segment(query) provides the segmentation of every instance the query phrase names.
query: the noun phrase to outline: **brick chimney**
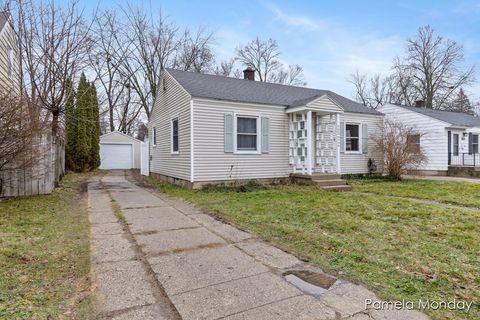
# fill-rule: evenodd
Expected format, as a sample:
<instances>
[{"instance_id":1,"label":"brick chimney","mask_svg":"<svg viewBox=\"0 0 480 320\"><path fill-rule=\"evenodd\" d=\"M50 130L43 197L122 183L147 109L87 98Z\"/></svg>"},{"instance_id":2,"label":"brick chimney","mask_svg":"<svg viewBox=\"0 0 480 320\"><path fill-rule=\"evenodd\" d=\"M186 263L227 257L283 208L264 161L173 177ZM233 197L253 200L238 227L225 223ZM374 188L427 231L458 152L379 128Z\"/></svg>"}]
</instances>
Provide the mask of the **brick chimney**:
<instances>
[{"instance_id":1,"label":"brick chimney","mask_svg":"<svg viewBox=\"0 0 480 320\"><path fill-rule=\"evenodd\" d=\"M425 105L425 101L423 100L418 100L415 102L415 106L421 108L423 107L424 109Z\"/></svg>"},{"instance_id":2,"label":"brick chimney","mask_svg":"<svg viewBox=\"0 0 480 320\"><path fill-rule=\"evenodd\" d=\"M250 66L249 66L243 71L244 75L244 79L248 80L255 81L255 70Z\"/></svg>"}]
</instances>

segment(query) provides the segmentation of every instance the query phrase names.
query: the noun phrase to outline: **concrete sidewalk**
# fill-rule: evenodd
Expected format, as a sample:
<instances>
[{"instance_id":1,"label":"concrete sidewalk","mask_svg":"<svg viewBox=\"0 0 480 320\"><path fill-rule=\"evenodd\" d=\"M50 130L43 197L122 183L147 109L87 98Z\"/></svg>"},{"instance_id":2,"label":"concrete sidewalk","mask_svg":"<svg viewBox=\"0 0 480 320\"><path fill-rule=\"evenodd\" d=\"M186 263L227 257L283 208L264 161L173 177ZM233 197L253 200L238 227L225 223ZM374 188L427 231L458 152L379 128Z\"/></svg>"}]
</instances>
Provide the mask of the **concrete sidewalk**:
<instances>
[{"instance_id":1,"label":"concrete sidewalk","mask_svg":"<svg viewBox=\"0 0 480 320\"><path fill-rule=\"evenodd\" d=\"M98 287L98 302L102 317L116 319L295 319L428 319L424 314L413 311L378 311L365 309L365 299L377 299L373 293L362 287L338 279L332 287L315 295L307 294L298 287L287 281L283 275L288 270L308 270L321 271L266 243L256 239L250 234L215 219L183 201L163 194L152 193L126 180L123 172L111 172L99 181L91 183L89 189L90 216L92 224L92 259L94 276ZM121 223L117 217L119 212L125 222Z\"/></svg>"}]
</instances>

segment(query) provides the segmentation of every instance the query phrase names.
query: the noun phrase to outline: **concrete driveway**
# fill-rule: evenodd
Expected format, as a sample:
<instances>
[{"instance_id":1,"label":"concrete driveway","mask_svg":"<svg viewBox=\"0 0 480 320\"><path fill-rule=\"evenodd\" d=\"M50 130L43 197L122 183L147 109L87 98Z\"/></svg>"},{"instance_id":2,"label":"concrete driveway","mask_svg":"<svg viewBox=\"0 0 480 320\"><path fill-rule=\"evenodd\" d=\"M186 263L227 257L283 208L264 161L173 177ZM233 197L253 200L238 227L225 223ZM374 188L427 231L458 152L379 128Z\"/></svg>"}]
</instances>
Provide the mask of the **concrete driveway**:
<instances>
[{"instance_id":1,"label":"concrete driveway","mask_svg":"<svg viewBox=\"0 0 480 320\"><path fill-rule=\"evenodd\" d=\"M272 319L428 319L424 314L414 311L385 311L366 309L365 299L378 300L374 294L363 287L337 279L329 289L315 287L291 277L289 282L284 276L286 271L299 270L309 270L321 275L322 271L267 243L260 241L250 234L215 219L184 201L142 188L126 180L124 171L115 171L92 181L88 189L90 217L92 224L92 271L96 286L98 315L107 319Z\"/></svg>"}]
</instances>

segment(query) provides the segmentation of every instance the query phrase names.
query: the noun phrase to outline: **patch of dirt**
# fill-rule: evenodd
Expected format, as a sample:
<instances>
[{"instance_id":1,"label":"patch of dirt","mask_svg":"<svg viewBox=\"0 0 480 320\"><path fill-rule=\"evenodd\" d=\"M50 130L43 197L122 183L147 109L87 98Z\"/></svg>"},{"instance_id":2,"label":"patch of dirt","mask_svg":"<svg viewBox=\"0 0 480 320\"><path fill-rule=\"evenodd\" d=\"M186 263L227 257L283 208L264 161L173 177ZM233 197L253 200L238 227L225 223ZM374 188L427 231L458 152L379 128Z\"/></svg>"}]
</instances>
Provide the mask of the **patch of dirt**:
<instances>
[{"instance_id":1,"label":"patch of dirt","mask_svg":"<svg viewBox=\"0 0 480 320\"><path fill-rule=\"evenodd\" d=\"M88 190L88 186L89 182L85 180L80 183L80 193L83 194L87 192Z\"/></svg>"}]
</instances>

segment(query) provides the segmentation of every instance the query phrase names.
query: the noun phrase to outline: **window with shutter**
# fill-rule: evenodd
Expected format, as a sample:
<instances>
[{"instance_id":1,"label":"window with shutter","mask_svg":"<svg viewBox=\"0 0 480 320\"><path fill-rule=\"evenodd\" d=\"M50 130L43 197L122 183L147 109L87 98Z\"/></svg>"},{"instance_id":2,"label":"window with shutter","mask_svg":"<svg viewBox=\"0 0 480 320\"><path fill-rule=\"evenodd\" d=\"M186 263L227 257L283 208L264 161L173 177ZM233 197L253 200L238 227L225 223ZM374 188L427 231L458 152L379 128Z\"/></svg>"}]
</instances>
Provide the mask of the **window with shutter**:
<instances>
[{"instance_id":1,"label":"window with shutter","mask_svg":"<svg viewBox=\"0 0 480 320\"><path fill-rule=\"evenodd\" d=\"M368 152L368 124L364 123L362 125L362 152L363 154L367 154Z\"/></svg>"},{"instance_id":2,"label":"window with shutter","mask_svg":"<svg viewBox=\"0 0 480 320\"><path fill-rule=\"evenodd\" d=\"M238 116L236 119L237 123L237 129L236 136L237 142L236 146L238 151L258 151L257 140L257 118L255 117Z\"/></svg>"},{"instance_id":3,"label":"window with shutter","mask_svg":"<svg viewBox=\"0 0 480 320\"><path fill-rule=\"evenodd\" d=\"M269 151L269 118L267 117L262 117L262 130L261 128L262 134L261 147L262 153L268 153Z\"/></svg>"},{"instance_id":4,"label":"window with shutter","mask_svg":"<svg viewBox=\"0 0 480 320\"><path fill-rule=\"evenodd\" d=\"M357 152L361 150L359 148L360 132L360 128L359 124L353 124L347 123L345 126L345 151Z\"/></svg>"},{"instance_id":5,"label":"window with shutter","mask_svg":"<svg viewBox=\"0 0 480 320\"><path fill-rule=\"evenodd\" d=\"M234 145L234 126L233 119L234 117L232 113L227 113L225 114L224 127L224 152L227 153L233 153Z\"/></svg>"}]
</instances>

